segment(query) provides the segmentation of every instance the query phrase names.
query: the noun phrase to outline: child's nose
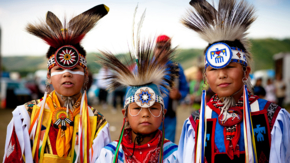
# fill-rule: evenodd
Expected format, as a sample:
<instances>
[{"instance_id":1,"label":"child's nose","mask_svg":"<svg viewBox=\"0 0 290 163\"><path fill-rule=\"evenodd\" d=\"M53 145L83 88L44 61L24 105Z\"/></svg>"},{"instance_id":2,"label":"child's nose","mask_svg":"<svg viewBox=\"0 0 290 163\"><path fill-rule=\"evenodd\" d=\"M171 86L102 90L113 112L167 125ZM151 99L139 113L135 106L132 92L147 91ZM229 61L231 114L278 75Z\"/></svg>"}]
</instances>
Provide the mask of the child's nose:
<instances>
[{"instance_id":1,"label":"child's nose","mask_svg":"<svg viewBox=\"0 0 290 163\"><path fill-rule=\"evenodd\" d=\"M227 71L226 70L222 68L223 69L219 69L218 71L219 77L218 75L219 79L221 79L227 78Z\"/></svg>"},{"instance_id":2,"label":"child's nose","mask_svg":"<svg viewBox=\"0 0 290 163\"><path fill-rule=\"evenodd\" d=\"M149 117L150 115L149 108L142 108L142 109L141 113L142 117Z\"/></svg>"},{"instance_id":3,"label":"child's nose","mask_svg":"<svg viewBox=\"0 0 290 163\"><path fill-rule=\"evenodd\" d=\"M71 77L73 75L71 73L67 71L67 73L66 71L63 75L63 77Z\"/></svg>"}]
</instances>

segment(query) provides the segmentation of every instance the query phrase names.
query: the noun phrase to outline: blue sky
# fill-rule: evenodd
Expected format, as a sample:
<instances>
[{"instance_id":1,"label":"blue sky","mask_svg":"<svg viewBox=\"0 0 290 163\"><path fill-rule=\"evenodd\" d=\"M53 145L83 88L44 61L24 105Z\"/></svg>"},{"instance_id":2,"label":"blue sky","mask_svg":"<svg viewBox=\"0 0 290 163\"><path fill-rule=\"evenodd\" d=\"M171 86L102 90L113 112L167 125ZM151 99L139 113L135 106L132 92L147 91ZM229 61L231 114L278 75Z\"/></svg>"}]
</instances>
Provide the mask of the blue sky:
<instances>
[{"instance_id":1,"label":"blue sky","mask_svg":"<svg viewBox=\"0 0 290 163\"><path fill-rule=\"evenodd\" d=\"M45 15L48 10L53 12L62 20L65 14L68 19L98 4L106 4L110 9L109 14L102 19L92 31L90 31L83 41L82 44L88 52L98 52L98 50L109 50L115 53L128 52L128 43L131 39L132 23L135 6L139 3L137 17L138 19L146 8L146 16L142 30L142 37L152 37L161 34L166 34L173 37L173 45L183 48L203 48L208 44L197 36L197 34L183 26L180 22L181 18L190 7L188 0L139 0L124 0L120 1L116 0L106 0L102 1L90 0L77 1L71 0L51 0L47 1L31 0L0 0L0 25L2 29L2 55L7 56L24 55L45 56L48 46L43 41L36 37L29 34L25 31L25 27L29 22L34 23L45 19ZM256 7L256 11L257 19L249 30L249 38L277 38L281 39L290 37L290 0L247 0Z\"/></svg>"}]
</instances>

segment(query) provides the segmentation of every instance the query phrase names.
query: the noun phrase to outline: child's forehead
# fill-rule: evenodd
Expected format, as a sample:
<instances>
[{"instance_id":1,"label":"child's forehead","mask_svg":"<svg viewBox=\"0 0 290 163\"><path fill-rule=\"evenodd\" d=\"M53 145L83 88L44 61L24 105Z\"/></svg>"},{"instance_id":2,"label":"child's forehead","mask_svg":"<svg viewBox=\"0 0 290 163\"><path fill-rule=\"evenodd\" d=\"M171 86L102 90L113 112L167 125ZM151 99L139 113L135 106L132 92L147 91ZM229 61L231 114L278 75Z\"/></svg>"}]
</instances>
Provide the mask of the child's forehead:
<instances>
[{"instance_id":1,"label":"child's forehead","mask_svg":"<svg viewBox=\"0 0 290 163\"><path fill-rule=\"evenodd\" d=\"M230 62L226 67L222 68L218 68L219 69L225 69L229 67L230 66L237 66L241 68L243 68L243 67L240 63L234 62ZM213 67L210 66L210 65L206 68L207 71L210 67L210 69L213 69ZM216 68L214 68L214 69L218 69Z\"/></svg>"}]
</instances>

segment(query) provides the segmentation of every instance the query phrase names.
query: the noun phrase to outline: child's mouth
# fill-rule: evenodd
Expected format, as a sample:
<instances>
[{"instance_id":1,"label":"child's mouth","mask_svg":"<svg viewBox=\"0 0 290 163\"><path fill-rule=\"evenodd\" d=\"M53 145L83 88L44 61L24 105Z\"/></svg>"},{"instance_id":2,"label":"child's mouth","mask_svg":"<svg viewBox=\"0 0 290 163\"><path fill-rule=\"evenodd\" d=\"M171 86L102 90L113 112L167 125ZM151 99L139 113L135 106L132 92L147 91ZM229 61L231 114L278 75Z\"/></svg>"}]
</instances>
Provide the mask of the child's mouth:
<instances>
[{"instance_id":1,"label":"child's mouth","mask_svg":"<svg viewBox=\"0 0 290 163\"><path fill-rule=\"evenodd\" d=\"M226 87L230 85L230 83L223 83L218 85L220 87Z\"/></svg>"},{"instance_id":2,"label":"child's mouth","mask_svg":"<svg viewBox=\"0 0 290 163\"><path fill-rule=\"evenodd\" d=\"M65 87L72 87L73 85L73 83L69 82L64 82L62 85Z\"/></svg>"},{"instance_id":3,"label":"child's mouth","mask_svg":"<svg viewBox=\"0 0 290 163\"><path fill-rule=\"evenodd\" d=\"M144 126L148 125L151 125L151 123L147 122L142 122L141 125L146 125Z\"/></svg>"}]
</instances>

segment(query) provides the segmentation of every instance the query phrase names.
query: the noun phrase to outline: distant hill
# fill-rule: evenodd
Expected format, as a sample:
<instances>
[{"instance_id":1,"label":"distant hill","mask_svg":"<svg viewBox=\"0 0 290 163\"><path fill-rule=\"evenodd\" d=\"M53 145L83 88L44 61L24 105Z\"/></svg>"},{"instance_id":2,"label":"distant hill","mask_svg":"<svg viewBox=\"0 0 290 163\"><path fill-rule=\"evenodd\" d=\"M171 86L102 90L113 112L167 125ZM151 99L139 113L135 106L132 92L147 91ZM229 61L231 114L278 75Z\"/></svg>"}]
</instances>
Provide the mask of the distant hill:
<instances>
[{"instance_id":1,"label":"distant hill","mask_svg":"<svg viewBox=\"0 0 290 163\"><path fill-rule=\"evenodd\" d=\"M290 38L286 38L288 39L279 40L275 39L254 39L250 40L252 44L252 46L251 51L254 57L253 58L253 63L252 65L254 70L268 69L272 69L274 68L273 55L282 52L290 52Z\"/></svg>"},{"instance_id":2,"label":"distant hill","mask_svg":"<svg viewBox=\"0 0 290 163\"><path fill-rule=\"evenodd\" d=\"M290 38L285 39L281 40L268 38L270 39L251 39L252 46L251 51L254 56L253 59L253 70L268 69L274 68L273 55L282 52L290 52ZM7 71L17 71L24 75L29 72L33 72L39 69L46 69L46 60L44 56L39 57L25 56L15 56L13 57L3 57L2 60L3 65ZM180 63L183 67L185 69L195 65L199 66L202 65L204 59L202 54L204 49L177 49L175 53L175 60ZM99 71L100 67L95 61L97 60L97 55L101 55L98 53L87 53L87 59L90 70L94 73ZM125 54L120 54L116 57L121 58L125 56Z\"/></svg>"}]
</instances>

